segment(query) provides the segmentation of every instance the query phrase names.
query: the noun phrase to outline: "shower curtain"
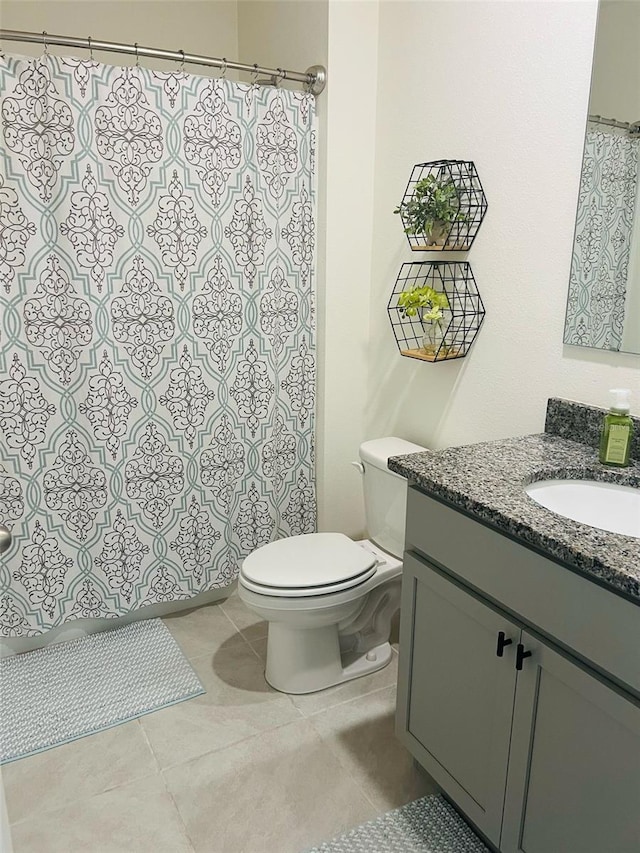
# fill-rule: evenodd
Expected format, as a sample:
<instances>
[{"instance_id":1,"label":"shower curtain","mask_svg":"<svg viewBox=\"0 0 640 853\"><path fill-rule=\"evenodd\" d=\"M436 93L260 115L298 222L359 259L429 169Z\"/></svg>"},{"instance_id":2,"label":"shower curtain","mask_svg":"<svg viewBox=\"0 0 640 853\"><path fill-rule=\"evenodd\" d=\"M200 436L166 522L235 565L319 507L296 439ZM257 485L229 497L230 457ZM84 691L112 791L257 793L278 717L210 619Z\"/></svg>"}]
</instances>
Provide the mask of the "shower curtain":
<instances>
[{"instance_id":1,"label":"shower curtain","mask_svg":"<svg viewBox=\"0 0 640 853\"><path fill-rule=\"evenodd\" d=\"M640 142L623 130L590 123L587 130L580 187L565 329L565 343L619 351L622 343L625 304L638 174L638 154Z\"/></svg>"},{"instance_id":2,"label":"shower curtain","mask_svg":"<svg viewBox=\"0 0 640 853\"><path fill-rule=\"evenodd\" d=\"M13 545L0 564L0 635L31 636L81 617L115 617L146 605L183 599L233 582L241 558L271 539L315 530L314 441L315 369L314 278L314 96L190 75L181 70L162 72L48 56L1 59L0 286L3 301L0 334L0 521L12 527Z\"/></svg>"}]
</instances>

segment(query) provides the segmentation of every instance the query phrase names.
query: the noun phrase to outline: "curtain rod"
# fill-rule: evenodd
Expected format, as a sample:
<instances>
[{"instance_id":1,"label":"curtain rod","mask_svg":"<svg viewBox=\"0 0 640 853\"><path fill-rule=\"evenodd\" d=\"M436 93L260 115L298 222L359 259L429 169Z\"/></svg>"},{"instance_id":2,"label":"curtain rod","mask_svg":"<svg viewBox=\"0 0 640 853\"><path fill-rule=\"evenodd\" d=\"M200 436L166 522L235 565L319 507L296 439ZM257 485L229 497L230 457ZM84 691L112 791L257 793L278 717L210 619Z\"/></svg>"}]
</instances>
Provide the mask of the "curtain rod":
<instances>
[{"instance_id":1,"label":"curtain rod","mask_svg":"<svg viewBox=\"0 0 640 853\"><path fill-rule=\"evenodd\" d=\"M640 121L632 123L619 121L615 119L611 119L605 118L599 115L590 115L587 116L589 121L626 130L633 134L640 133Z\"/></svg>"},{"instance_id":2,"label":"curtain rod","mask_svg":"<svg viewBox=\"0 0 640 853\"><path fill-rule=\"evenodd\" d=\"M95 40L91 37L81 38L69 36L51 35L45 32L40 33L0 29L0 40L35 43L42 44L44 48L51 45L97 50L170 60L210 67L243 71L256 75L261 74L269 75L274 83L285 79L306 84L311 94L318 95L324 90L326 83L326 69L320 65L314 65L308 68L306 72L295 72L280 68L274 69L222 59L186 53L182 50L174 51L145 47L135 44L115 43Z\"/></svg>"}]
</instances>

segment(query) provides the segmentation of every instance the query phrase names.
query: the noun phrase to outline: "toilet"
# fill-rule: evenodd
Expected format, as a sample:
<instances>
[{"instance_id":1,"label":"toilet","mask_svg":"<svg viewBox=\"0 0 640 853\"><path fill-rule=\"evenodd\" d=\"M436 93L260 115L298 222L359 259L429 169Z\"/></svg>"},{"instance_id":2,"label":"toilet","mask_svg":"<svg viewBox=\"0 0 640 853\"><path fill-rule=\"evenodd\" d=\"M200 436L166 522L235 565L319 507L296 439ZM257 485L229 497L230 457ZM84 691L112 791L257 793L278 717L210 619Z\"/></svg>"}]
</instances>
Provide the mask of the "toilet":
<instances>
[{"instance_id":1,"label":"toilet","mask_svg":"<svg viewBox=\"0 0 640 853\"><path fill-rule=\"evenodd\" d=\"M365 442L359 448L360 462L352 462L362 473L368 539L355 542L341 533L319 533L298 535L272 542L257 549L245 559L239 573L238 594L246 606L269 623L265 678L271 686L284 693L301 694L322 690L383 668L391 661L392 651L389 641L391 619L399 607L406 506L406 480L386 468L389 456L420 452L426 449L394 436Z\"/></svg>"}]
</instances>

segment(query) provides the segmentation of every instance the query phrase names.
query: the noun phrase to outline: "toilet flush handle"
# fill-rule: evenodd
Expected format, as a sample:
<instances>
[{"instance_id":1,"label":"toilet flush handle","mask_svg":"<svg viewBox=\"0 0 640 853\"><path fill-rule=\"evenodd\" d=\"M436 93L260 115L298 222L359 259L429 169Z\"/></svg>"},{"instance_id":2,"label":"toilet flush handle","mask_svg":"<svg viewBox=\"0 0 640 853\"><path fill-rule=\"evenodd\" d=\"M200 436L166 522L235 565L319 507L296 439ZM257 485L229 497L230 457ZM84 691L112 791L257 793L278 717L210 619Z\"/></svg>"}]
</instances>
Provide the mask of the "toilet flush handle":
<instances>
[{"instance_id":1,"label":"toilet flush handle","mask_svg":"<svg viewBox=\"0 0 640 853\"><path fill-rule=\"evenodd\" d=\"M350 464L359 470L363 476L365 472L365 468L362 462L358 461L352 461Z\"/></svg>"}]
</instances>

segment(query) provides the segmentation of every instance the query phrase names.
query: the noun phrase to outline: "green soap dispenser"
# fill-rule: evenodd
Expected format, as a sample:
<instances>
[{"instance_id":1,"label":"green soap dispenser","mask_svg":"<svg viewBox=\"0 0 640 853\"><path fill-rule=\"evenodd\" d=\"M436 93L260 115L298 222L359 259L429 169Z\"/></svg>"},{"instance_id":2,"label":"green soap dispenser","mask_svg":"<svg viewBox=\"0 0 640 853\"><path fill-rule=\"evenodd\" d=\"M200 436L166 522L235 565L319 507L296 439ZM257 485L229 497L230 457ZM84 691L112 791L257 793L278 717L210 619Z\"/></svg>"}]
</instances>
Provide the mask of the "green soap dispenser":
<instances>
[{"instance_id":1,"label":"green soap dispenser","mask_svg":"<svg viewBox=\"0 0 640 853\"><path fill-rule=\"evenodd\" d=\"M608 413L605 415L601 435L599 457L601 463L614 466L625 467L629 465L629 457L633 428L633 423L630 416L629 389L611 389L610 393L615 397Z\"/></svg>"}]
</instances>

